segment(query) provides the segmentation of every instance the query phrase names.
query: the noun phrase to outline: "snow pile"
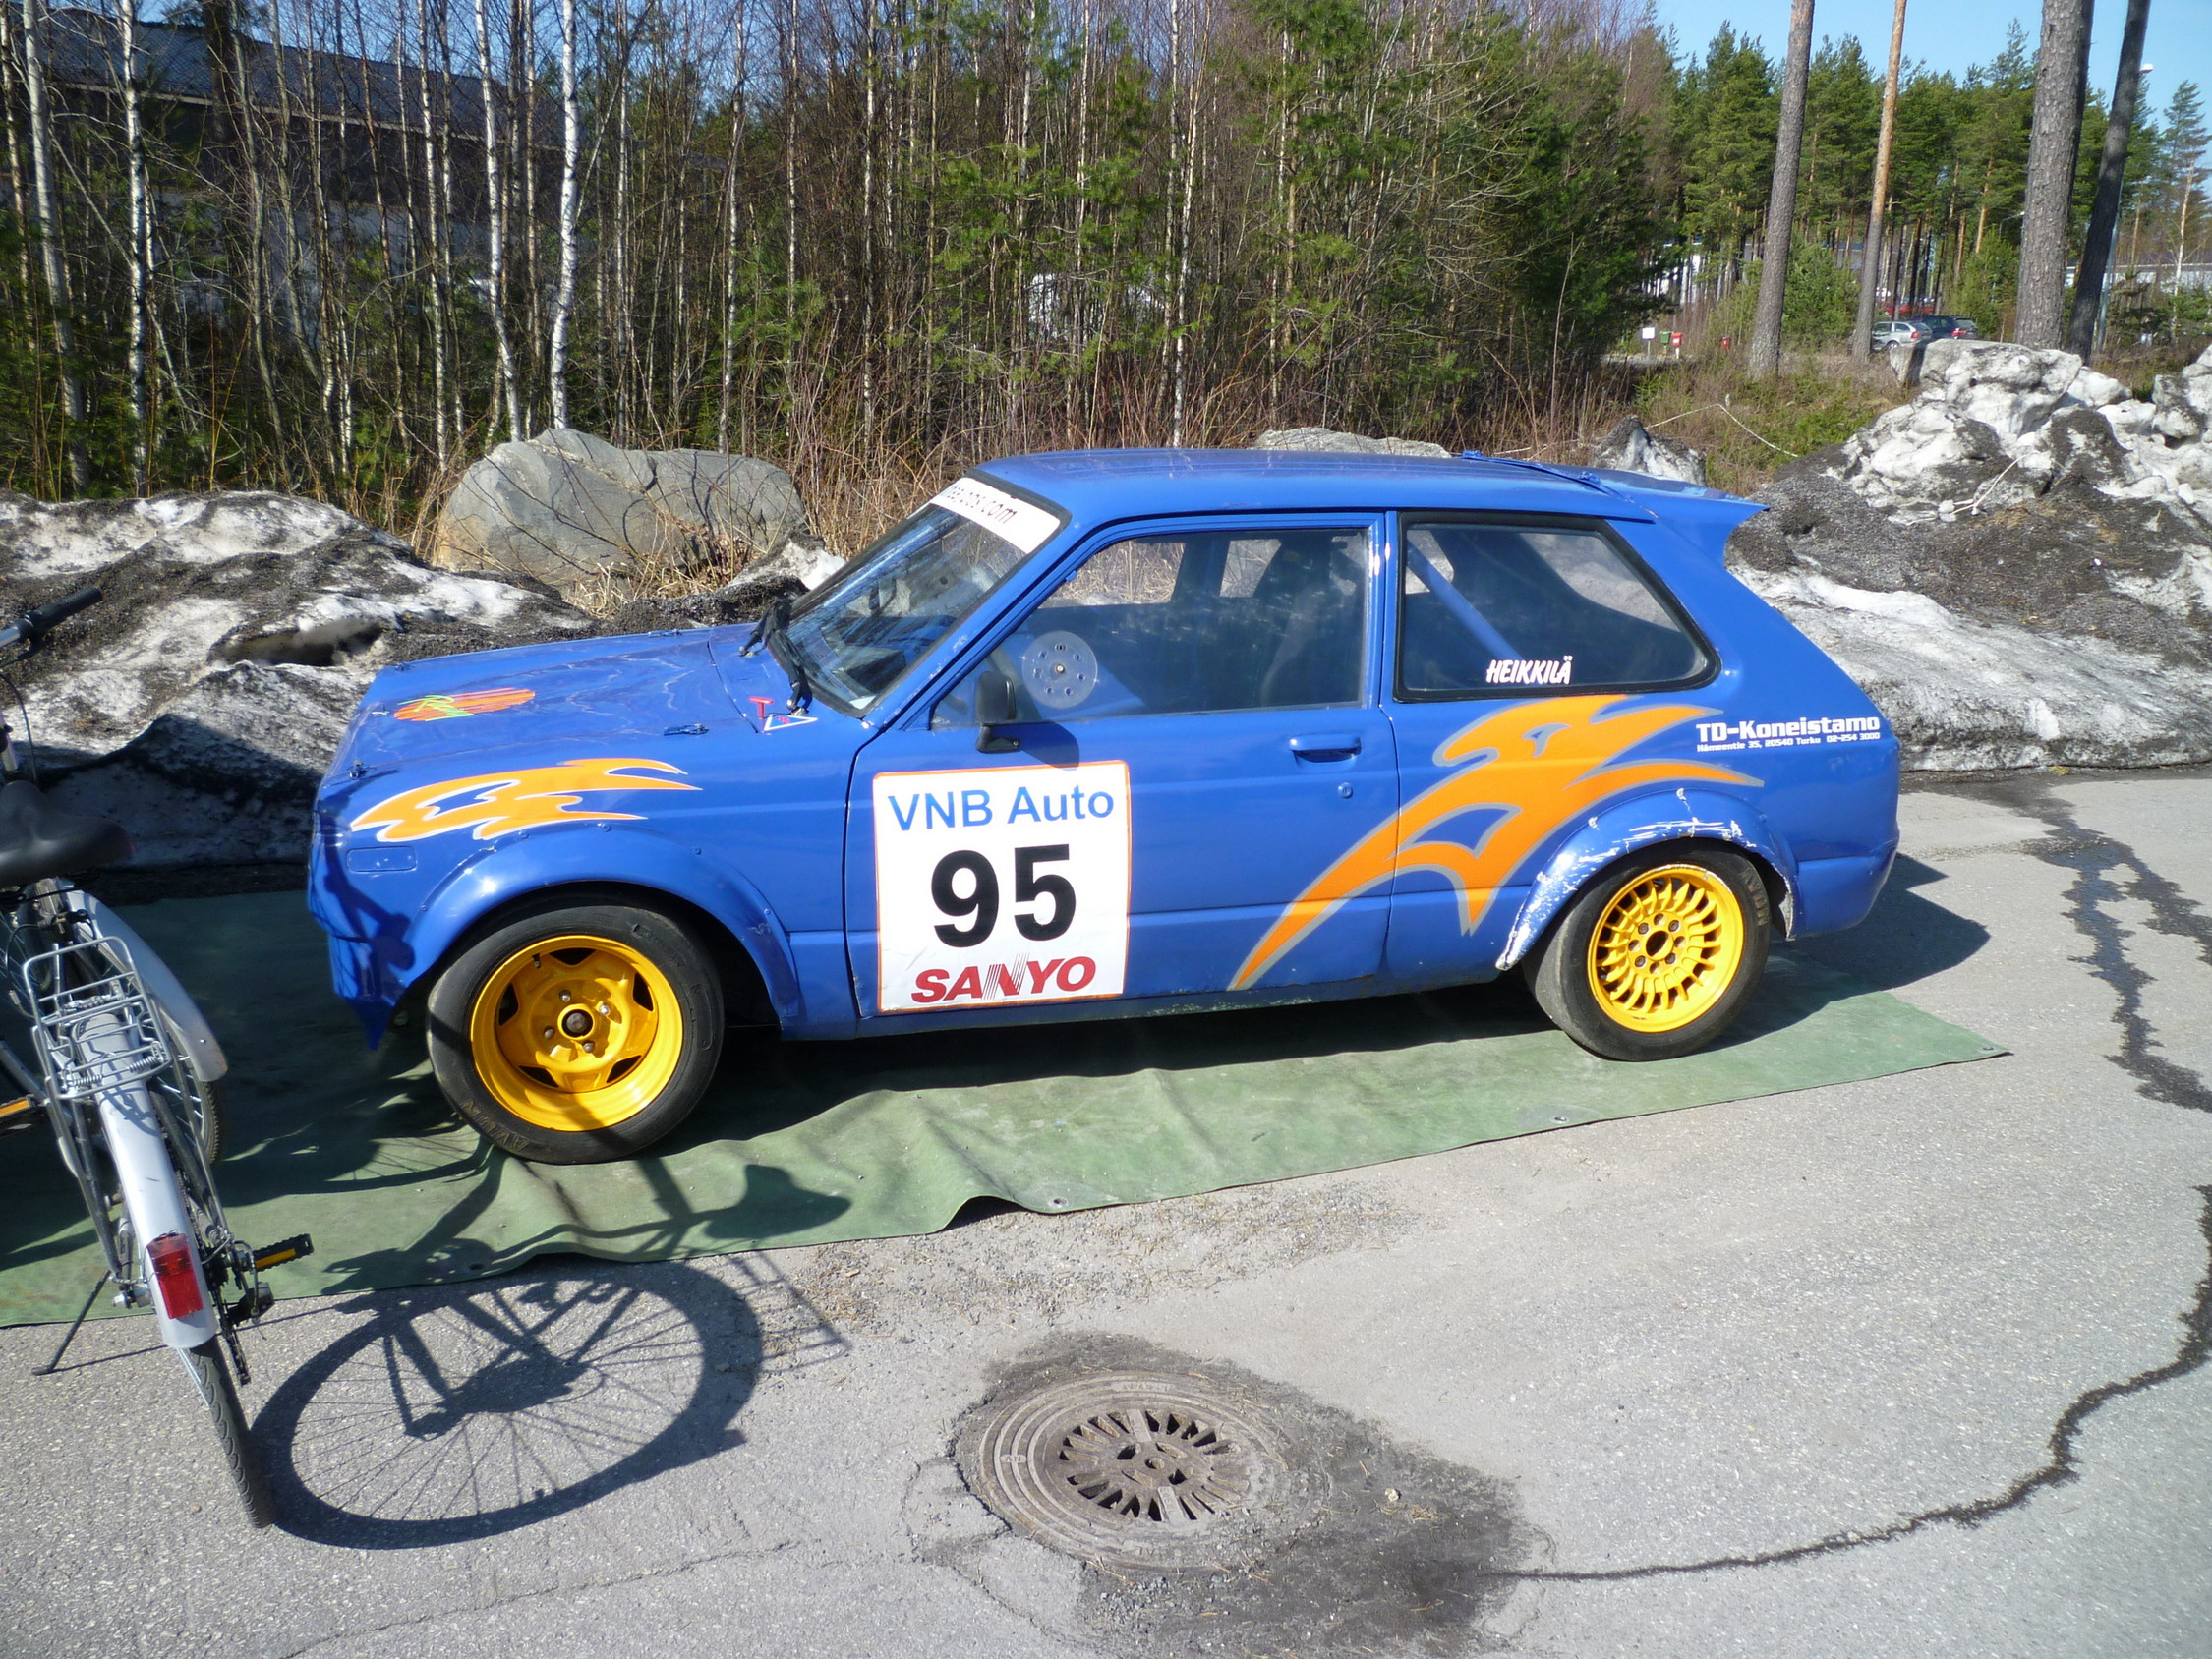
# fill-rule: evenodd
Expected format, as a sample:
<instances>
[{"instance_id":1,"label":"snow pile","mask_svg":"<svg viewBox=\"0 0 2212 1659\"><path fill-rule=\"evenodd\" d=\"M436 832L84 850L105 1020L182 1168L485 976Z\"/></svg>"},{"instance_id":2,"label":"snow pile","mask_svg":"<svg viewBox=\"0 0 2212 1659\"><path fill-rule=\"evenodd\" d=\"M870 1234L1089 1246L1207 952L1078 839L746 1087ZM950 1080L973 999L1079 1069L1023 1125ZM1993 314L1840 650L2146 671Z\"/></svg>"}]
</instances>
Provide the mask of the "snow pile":
<instances>
[{"instance_id":1,"label":"snow pile","mask_svg":"<svg viewBox=\"0 0 2212 1659\"><path fill-rule=\"evenodd\" d=\"M107 601L64 625L20 675L36 759L55 798L70 809L117 817L132 829L141 864L195 864L305 858L308 803L364 685L387 661L599 632L598 624L540 589L482 574L435 571L413 558L404 543L323 504L266 492L233 491L138 500L48 503L0 492L0 584L11 606L40 603L95 582Z\"/></svg>"},{"instance_id":2,"label":"snow pile","mask_svg":"<svg viewBox=\"0 0 2212 1659\"><path fill-rule=\"evenodd\" d=\"M1258 449L1366 453L1449 459L1451 452L1437 443L1397 437L1373 438L1324 428L1311 427L1266 430L1262 432L1252 447Z\"/></svg>"},{"instance_id":3,"label":"snow pile","mask_svg":"<svg viewBox=\"0 0 2212 1659\"><path fill-rule=\"evenodd\" d=\"M2040 499L2068 485L2081 484L2114 500L2161 501L2196 516L2212 531L2212 349L2178 374L2159 376L2150 402L2131 398L2125 384L2086 367L2074 354L1999 342L1941 340L1926 347L1920 389L1912 401L1880 417L1835 449L1814 458L1897 525L1945 522Z\"/></svg>"},{"instance_id":4,"label":"snow pile","mask_svg":"<svg viewBox=\"0 0 2212 1659\"><path fill-rule=\"evenodd\" d=\"M1912 769L1970 770L2047 765L2146 767L2212 760L2212 480L2204 477L2206 413L2212 413L2212 354L2159 383L2155 402L2138 401L2066 353L1947 340L1932 346L1922 394L1835 447L1785 467L1759 496L1772 510L1747 522L1729 542L1730 566L1848 670L1894 724Z\"/></svg>"}]
</instances>

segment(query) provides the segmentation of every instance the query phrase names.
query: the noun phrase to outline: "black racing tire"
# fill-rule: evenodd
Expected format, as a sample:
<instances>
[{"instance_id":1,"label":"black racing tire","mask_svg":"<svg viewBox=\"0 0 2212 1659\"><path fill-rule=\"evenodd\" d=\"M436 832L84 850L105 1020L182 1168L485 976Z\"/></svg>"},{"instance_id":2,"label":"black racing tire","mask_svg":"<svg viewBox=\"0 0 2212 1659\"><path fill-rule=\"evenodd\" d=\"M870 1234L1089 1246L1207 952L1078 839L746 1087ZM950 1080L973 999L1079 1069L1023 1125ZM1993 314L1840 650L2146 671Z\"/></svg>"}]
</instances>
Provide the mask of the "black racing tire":
<instances>
[{"instance_id":1,"label":"black racing tire","mask_svg":"<svg viewBox=\"0 0 2212 1659\"><path fill-rule=\"evenodd\" d=\"M268 1527L276 1517L274 1500L249 1432L219 1337L178 1354L212 1422L225 1467L252 1527Z\"/></svg>"},{"instance_id":2,"label":"black racing tire","mask_svg":"<svg viewBox=\"0 0 2212 1659\"><path fill-rule=\"evenodd\" d=\"M1773 931L1766 882L1749 858L1710 841L1676 841L1644 849L1606 868L1577 895L1523 965L1527 981L1543 1012L1578 1045L1603 1058L1634 1062L1669 1058L1692 1053L1717 1039L1738 1016L1763 977ZM1666 940L1667 955L1640 954L1653 928Z\"/></svg>"},{"instance_id":3,"label":"black racing tire","mask_svg":"<svg viewBox=\"0 0 2212 1659\"><path fill-rule=\"evenodd\" d=\"M725 1027L724 989L713 951L692 925L670 913L621 897L574 891L552 893L503 914L476 931L438 976L427 999L427 1042L437 1078L453 1108L493 1143L527 1161L560 1164L607 1162L634 1156L672 1132L699 1104L720 1062Z\"/></svg>"}]
</instances>

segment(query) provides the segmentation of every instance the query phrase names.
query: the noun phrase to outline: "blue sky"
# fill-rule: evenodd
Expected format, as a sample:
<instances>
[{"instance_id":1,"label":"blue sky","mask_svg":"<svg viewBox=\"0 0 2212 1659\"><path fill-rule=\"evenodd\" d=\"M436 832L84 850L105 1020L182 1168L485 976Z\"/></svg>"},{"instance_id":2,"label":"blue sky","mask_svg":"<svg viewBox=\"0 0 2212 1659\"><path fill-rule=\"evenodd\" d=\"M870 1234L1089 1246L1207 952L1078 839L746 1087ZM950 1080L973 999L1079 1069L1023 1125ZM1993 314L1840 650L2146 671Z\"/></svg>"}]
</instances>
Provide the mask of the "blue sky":
<instances>
[{"instance_id":1,"label":"blue sky","mask_svg":"<svg viewBox=\"0 0 2212 1659\"><path fill-rule=\"evenodd\" d=\"M1996 55L2012 21L2022 25L2031 53L2040 34L2040 0L1908 0L1903 50L1907 62L1921 61L1930 71L1959 73ZM2174 86L2186 79L2212 93L2212 0L2151 0L2144 59L2156 68L2149 77L2152 105L2162 108ZM1777 58L1787 45L1790 10L1787 0L1656 0L1655 11L1660 27L1673 29L1680 48L1702 50L1724 22L1760 38L1769 58ZM1893 0L1815 0L1814 37L1857 35L1877 75L1885 71ZM2109 101L2126 9L2125 0L2099 0L2095 7L2090 73L2092 86Z\"/></svg>"}]
</instances>

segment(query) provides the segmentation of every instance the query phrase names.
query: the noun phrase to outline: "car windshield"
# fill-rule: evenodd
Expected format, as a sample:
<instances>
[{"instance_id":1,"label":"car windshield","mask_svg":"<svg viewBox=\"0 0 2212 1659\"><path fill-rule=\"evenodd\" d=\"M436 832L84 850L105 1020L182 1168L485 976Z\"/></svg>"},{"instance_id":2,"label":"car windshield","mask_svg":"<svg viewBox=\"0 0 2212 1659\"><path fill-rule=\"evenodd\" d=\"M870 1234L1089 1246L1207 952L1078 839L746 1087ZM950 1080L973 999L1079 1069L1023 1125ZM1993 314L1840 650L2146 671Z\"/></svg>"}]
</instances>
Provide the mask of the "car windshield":
<instances>
[{"instance_id":1,"label":"car windshield","mask_svg":"<svg viewBox=\"0 0 2212 1659\"><path fill-rule=\"evenodd\" d=\"M795 655L815 694L841 712L858 715L873 707L942 637L961 621L1065 522L1064 518L971 479L963 479L881 538L834 578L801 601L770 642L780 655Z\"/></svg>"}]
</instances>

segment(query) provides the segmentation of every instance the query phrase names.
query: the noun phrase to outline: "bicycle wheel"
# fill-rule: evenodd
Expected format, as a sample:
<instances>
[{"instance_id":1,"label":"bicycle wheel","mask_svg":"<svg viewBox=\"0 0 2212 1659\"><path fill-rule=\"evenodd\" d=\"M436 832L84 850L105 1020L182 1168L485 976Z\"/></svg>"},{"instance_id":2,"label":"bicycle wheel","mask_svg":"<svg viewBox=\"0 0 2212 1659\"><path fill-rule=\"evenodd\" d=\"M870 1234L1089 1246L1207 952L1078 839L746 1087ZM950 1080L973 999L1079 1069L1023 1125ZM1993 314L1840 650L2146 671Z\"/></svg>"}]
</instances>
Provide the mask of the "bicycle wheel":
<instances>
[{"instance_id":1,"label":"bicycle wheel","mask_svg":"<svg viewBox=\"0 0 2212 1659\"><path fill-rule=\"evenodd\" d=\"M275 1507L263 1469L252 1442L228 1366L216 1338L179 1354L212 1420L227 1470L238 1493L250 1524L258 1528L270 1525L275 1518Z\"/></svg>"},{"instance_id":2,"label":"bicycle wheel","mask_svg":"<svg viewBox=\"0 0 2212 1659\"><path fill-rule=\"evenodd\" d=\"M150 1086L162 1091L198 1139L204 1161L211 1166L220 1160L227 1145L227 1110L219 1083L200 1080L184 1058L185 1040L164 1013L162 1023L177 1058L148 1081Z\"/></svg>"}]
</instances>

